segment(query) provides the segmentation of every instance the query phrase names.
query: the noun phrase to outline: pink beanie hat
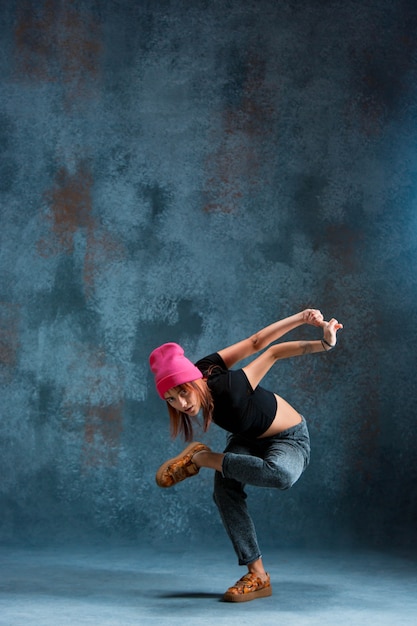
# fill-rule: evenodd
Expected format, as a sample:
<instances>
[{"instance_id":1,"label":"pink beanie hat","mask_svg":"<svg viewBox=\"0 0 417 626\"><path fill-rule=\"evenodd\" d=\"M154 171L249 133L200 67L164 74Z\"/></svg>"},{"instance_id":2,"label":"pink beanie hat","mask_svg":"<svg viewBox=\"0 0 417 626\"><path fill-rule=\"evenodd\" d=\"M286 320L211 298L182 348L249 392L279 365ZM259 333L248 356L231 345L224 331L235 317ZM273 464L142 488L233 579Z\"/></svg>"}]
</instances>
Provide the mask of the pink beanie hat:
<instances>
[{"instance_id":1,"label":"pink beanie hat","mask_svg":"<svg viewBox=\"0 0 417 626\"><path fill-rule=\"evenodd\" d=\"M171 342L164 344L152 351L149 358L150 366L155 378L155 382L157 390L161 398L164 399L164 394L170 389L178 385L195 380L203 378L201 371L188 359L184 355L184 351L180 345Z\"/></svg>"}]
</instances>

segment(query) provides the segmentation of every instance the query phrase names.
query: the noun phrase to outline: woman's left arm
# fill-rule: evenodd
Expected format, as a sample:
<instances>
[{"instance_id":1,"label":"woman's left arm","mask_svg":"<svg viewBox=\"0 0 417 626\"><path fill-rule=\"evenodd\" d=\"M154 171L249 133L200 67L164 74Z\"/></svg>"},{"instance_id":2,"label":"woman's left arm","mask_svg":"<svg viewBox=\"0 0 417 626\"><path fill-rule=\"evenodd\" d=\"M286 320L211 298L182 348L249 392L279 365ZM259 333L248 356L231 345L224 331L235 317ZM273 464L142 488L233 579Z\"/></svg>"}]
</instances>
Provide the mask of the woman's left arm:
<instances>
[{"instance_id":1,"label":"woman's left arm","mask_svg":"<svg viewBox=\"0 0 417 626\"><path fill-rule=\"evenodd\" d=\"M329 322L323 321L319 324L323 329L323 340L303 341L293 341L276 344L271 346L263 353L242 369L245 373L253 389L260 383L263 378L275 363L279 360L296 356L327 351L333 348L336 344L336 332L344 326L333 318Z\"/></svg>"}]
</instances>

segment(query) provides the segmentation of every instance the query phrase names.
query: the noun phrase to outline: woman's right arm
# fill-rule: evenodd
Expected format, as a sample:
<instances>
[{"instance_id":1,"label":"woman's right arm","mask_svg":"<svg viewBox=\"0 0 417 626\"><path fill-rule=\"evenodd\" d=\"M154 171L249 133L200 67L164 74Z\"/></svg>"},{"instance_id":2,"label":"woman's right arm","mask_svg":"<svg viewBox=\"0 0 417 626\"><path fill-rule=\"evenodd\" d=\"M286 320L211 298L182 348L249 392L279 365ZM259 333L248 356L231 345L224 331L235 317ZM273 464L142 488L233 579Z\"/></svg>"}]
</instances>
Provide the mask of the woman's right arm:
<instances>
[{"instance_id":1,"label":"woman's right arm","mask_svg":"<svg viewBox=\"0 0 417 626\"><path fill-rule=\"evenodd\" d=\"M321 326L323 322L323 316L319 310L313 309L307 309L299 313L275 322L260 330L250 337L218 351L228 369L238 362L262 350L281 337L292 330L304 324L310 324L316 326Z\"/></svg>"},{"instance_id":2,"label":"woman's right arm","mask_svg":"<svg viewBox=\"0 0 417 626\"><path fill-rule=\"evenodd\" d=\"M279 360L308 354L328 351L337 344L336 332L344 326L333 318L328 322L324 321L320 324L323 330L323 340L301 341L292 341L280 343L272 346L246 366L243 369L253 389L260 383L263 378L275 363Z\"/></svg>"}]
</instances>

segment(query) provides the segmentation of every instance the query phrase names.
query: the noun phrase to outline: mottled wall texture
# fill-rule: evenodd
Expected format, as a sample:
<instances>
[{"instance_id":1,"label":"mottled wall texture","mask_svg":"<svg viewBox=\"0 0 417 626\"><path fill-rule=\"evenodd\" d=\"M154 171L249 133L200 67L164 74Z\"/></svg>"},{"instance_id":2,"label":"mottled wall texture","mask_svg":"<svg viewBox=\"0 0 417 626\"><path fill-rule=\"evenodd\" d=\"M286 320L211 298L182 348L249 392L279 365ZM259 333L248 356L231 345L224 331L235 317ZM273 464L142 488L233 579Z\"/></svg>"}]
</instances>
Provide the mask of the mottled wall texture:
<instances>
[{"instance_id":1,"label":"mottled wall texture","mask_svg":"<svg viewBox=\"0 0 417 626\"><path fill-rule=\"evenodd\" d=\"M1 421L0 426L0 541L129 540L162 548L224 537L212 499L210 470L172 490L158 490L153 479L157 465L183 445L170 439L166 409L156 395L147 365L150 349L169 339L183 344L192 359L241 339L274 320L311 305L344 322L337 351L278 363L264 383L291 401L309 420L313 448L312 465L291 491L249 490L262 544L281 546L353 545L410 547L416 540L417 486L416 452L417 228L417 9L413 0L136 0L19 0L1 3L0 180L1 223L0 342ZM204 440L221 450L226 435L214 425ZM316 337L315 329L305 329L297 336Z\"/></svg>"}]
</instances>

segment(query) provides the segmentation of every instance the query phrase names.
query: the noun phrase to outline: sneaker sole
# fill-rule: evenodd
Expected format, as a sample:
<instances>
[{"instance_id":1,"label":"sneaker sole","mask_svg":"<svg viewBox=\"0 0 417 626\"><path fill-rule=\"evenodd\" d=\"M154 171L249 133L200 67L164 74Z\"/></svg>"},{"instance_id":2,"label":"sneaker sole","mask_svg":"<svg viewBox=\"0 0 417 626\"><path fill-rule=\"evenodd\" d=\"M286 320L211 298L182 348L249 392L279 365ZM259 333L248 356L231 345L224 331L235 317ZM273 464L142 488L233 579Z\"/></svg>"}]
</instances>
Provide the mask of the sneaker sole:
<instances>
[{"instance_id":1,"label":"sneaker sole","mask_svg":"<svg viewBox=\"0 0 417 626\"><path fill-rule=\"evenodd\" d=\"M268 587L244 594L233 594L226 592L223 596L223 601L228 602L244 602L254 600L260 598L268 597L272 595L272 587L268 585Z\"/></svg>"},{"instance_id":2,"label":"sneaker sole","mask_svg":"<svg viewBox=\"0 0 417 626\"><path fill-rule=\"evenodd\" d=\"M162 484L161 480L166 469L171 465L176 462L181 460L185 456L193 451L193 450L202 445L199 443L194 443L196 442L190 444L179 454L177 456L170 459L163 463L159 468L156 473L155 479L158 486L162 488L168 488L173 486L179 483L175 482L171 485Z\"/></svg>"}]
</instances>

